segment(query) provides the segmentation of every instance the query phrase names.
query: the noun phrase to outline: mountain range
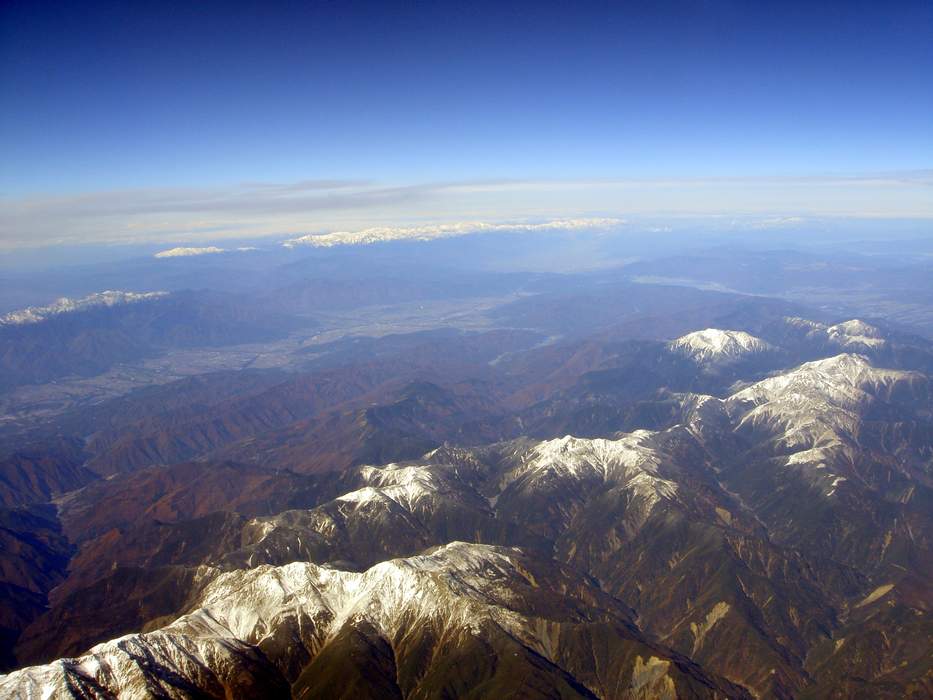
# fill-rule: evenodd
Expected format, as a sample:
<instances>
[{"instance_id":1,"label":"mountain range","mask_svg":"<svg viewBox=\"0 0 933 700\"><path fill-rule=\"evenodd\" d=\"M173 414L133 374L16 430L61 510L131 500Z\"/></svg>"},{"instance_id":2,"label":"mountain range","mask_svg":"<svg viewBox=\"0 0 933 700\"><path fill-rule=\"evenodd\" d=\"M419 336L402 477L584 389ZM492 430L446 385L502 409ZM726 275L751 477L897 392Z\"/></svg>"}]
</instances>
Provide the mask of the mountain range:
<instances>
[{"instance_id":1,"label":"mountain range","mask_svg":"<svg viewBox=\"0 0 933 700\"><path fill-rule=\"evenodd\" d=\"M814 313L786 301L693 290L600 284L542 292L536 308L513 298L485 312L494 325L462 329L446 325L380 334L335 334L289 346L286 363L202 372L43 414L0 431L0 618L3 697L243 697L924 698L933 694L931 603L933 508L933 342L881 322ZM137 340L159 324L165 303L196 310L209 295L172 295L64 313L19 327L43 332L97 334L116 328ZM268 339L249 305L232 315L205 313L220 342L242 340L235 323L251 327L249 341L277 346L283 333L315 334L329 322L267 319ZM619 295L615 308L577 315L577 325L537 315L544 309L566 314L609 295Z\"/></svg>"}]
</instances>

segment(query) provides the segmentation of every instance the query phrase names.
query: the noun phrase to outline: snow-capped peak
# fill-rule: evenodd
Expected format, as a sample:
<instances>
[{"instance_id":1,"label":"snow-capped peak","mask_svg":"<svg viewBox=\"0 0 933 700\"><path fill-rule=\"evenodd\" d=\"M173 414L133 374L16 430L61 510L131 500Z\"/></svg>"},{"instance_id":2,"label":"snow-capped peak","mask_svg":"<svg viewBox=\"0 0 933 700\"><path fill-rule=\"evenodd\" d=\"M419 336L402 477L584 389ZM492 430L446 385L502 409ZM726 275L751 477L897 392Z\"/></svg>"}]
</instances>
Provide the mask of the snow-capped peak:
<instances>
[{"instance_id":1,"label":"snow-capped peak","mask_svg":"<svg viewBox=\"0 0 933 700\"><path fill-rule=\"evenodd\" d=\"M830 343L842 348L856 351L881 347L886 343L883 333L878 328L858 319L852 319L829 326L824 324L796 317L787 317L783 320L788 325L805 332L807 337L813 339Z\"/></svg>"},{"instance_id":2,"label":"snow-capped peak","mask_svg":"<svg viewBox=\"0 0 933 700\"><path fill-rule=\"evenodd\" d=\"M329 540L332 544L336 534L354 531L365 532L371 522L393 523L392 527L404 529L408 536L419 538L423 533L423 520L432 518L439 512L450 513L460 508L484 510L488 502L443 465L430 464L412 465L390 464L382 467L366 466L359 468L360 487L309 510L294 510L251 520L244 531L243 550L237 554L240 563L253 567L256 560L268 562L282 562L284 557L301 556L323 557ZM343 560L343 549L328 549L327 558ZM396 530L396 536L399 543L405 538Z\"/></svg>"},{"instance_id":3,"label":"snow-capped peak","mask_svg":"<svg viewBox=\"0 0 933 700\"><path fill-rule=\"evenodd\" d=\"M853 319L831 326L828 330L832 333L838 333L850 336L863 336L877 338L883 337L879 329L864 322L858 319Z\"/></svg>"},{"instance_id":4,"label":"snow-capped peak","mask_svg":"<svg viewBox=\"0 0 933 700\"><path fill-rule=\"evenodd\" d=\"M875 348L886 344L881 331L877 328L857 319L853 319L828 327L826 331L829 341L844 347L854 347Z\"/></svg>"},{"instance_id":5,"label":"snow-capped peak","mask_svg":"<svg viewBox=\"0 0 933 700\"><path fill-rule=\"evenodd\" d=\"M872 400L875 393L901 381L911 381L920 377L914 373L873 367L865 356L846 353L833 357L806 363L791 371L761 381L734 394L727 402L734 408L739 406L744 413L741 423L772 424L782 433L782 442L789 447L800 449L839 444L844 436L853 435L859 422L860 410Z\"/></svg>"},{"instance_id":6,"label":"snow-capped peak","mask_svg":"<svg viewBox=\"0 0 933 700\"><path fill-rule=\"evenodd\" d=\"M366 485L359 489L340 496L335 500L362 505L376 501L393 502L409 512L414 512L421 504L429 507L451 489L443 474L438 470L426 465L413 465L405 466L392 463L383 467L365 466L360 469L360 476Z\"/></svg>"},{"instance_id":7,"label":"snow-capped peak","mask_svg":"<svg viewBox=\"0 0 933 700\"><path fill-rule=\"evenodd\" d=\"M609 478L620 470L635 470L656 473L660 458L650 439L655 434L646 430L640 430L616 440L579 438L569 435L561 438L544 441L535 446L525 460L525 468L529 470L540 470L561 471L574 476L584 476L596 473L602 478Z\"/></svg>"},{"instance_id":8,"label":"snow-capped peak","mask_svg":"<svg viewBox=\"0 0 933 700\"><path fill-rule=\"evenodd\" d=\"M436 472L424 466L400 466L393 463L384 467L367 466L362 468L361 475L367 484L377 488L398 502L402 502L410 507L418 500L435 495L442 489L441 479Z\"/></svg>"},{"instance_id":9,"label":"snow-capped peak","mask_svg":"<svg viewBox=\"0 0 933 700\"><path fill-rule=\"evenodd\" d=\"M346 572L301 562L220 573L214 570L195 610L156 631L129 635L94 647L84 656L27 668L0 677L0 695L16 697L24 690L26 698L72 697L74 688L88 687L87 695L151 696L180 697L174 681L182 677L200 687L218 688L229 696L252 696L263 684L279 683L278 692L288 691L276 669L286 665L289 654L316 654L345 624L366 621L392 640L416 619L430 620L455 632L480 629L490 623L533 641L534 629L527 619L505 605L516 585L527 580L518 549L454 542L426 555L383 562L362 573ZM290 643L257 650L270 637L283 628L295 632Z\"/></svg>"},{"instance_id":10,"label":"snow-capped peak","mask_svg":"<svg viewBox=\"0 0 933 700\"><path fill-rule=\"evenodd\" d=\"M685 335L671 342L669 346L671 350L688 356L698 362L724 360L734 360L748 355L760 353L773 349L768 343L743 331L727 330L710 328Z\"/></svg>"},{"instance_id":11,"label":"snow-capped peak","mask_svg":"<svg viewBox=\"0 0 933 700\"><path fill-rule=\"evenodd\" d=\"M517 465L505 474L502 482L503 488L513 483L520 484L523 491L560 488L566 480L589 482L597 481L621 488L644 500L646 513L663 498L672 499L677 491L677 484L660 476L659 469L662 463L672 461L656 443L657 432L638 430L615 439L565 437L541 442L525 452L517 455Z\"/></svg>"},{"instance_id":12,"label":"snow-capped peak","mask_svg":"<svg viewBox=\"0 0 933 700\"><path fill-rule=\"evenodd\" d=\"M22 325L38 323L62 314L76 312L98 307L108 307L139 302L168 296L168 292L161 291L142 293L108 290L77 299L62 297L48 306L38 307L32 307L8 313L0 318L0 325Z\"/></svg>"}]
</instances>

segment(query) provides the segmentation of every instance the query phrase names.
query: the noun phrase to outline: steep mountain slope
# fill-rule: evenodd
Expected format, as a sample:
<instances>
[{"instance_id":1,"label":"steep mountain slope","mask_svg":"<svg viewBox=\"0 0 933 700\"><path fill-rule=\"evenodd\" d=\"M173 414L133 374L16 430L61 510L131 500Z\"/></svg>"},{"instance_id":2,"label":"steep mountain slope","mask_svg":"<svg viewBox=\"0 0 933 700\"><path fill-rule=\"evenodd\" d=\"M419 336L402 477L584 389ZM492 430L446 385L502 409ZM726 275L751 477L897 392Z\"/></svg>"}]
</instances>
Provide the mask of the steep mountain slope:
<instances>
[{"instance_id":1,"label":"steep mountain slope","mask_svg":"<svg viewBox=\"0 0 933 700\"><path fill-rule=\"evenodd\" d=\"M365 401L348 403L346 408L320 413L309 419L296 421L284 428L232 444L218 453L222 458L309 473L343 470L365 463L383 463L395 460L412 459L447 441L459 444L478 444L497 440L520 431L517 421L504 413L492 394L497 390L494 384L481 381L449 383L442 387L432 382L420 381L397 387L386 387L377 394L371 393Z\"/></svg>"},{"instance_id":2,"label":"steep mountain slope","mask_svg":"<svg viewBox=\"0 0 933 700\"><path fill-rule=\"evenodd\" d=\"M722 480L754 509L778 540L865 570L872 570L888 556L893 564L901 557L929 550L930 514L929 508L931 466L928 459L932 397L929 379L922 374L873 368L863 356L846 354L805 364L793 371L756 384L733 395L722 404L734 428L733 457L721 460ZM714 403L706 402L706 411L712 410ZM886 426L879 435L878 422ZM815 530L814 519L822 525Z\"/></svg>"},{"instance_id":3,"label":"steep mountain slope","mask_svg":"<svg viewBox=\"0 0 933 700\"><path fill-rule=\"evenodd\" d=\"M0 599L8 603L0 607L0 668L15 668L16 662L12 650L22 631L45 611L48 592L66 578L66 566L74 548L63 535L52 506L35 506L21 509L0 509Z\"/></svg>"},{"instance_id":4,"label":"steep mountain slope","mask_svg":"<svg viewBox=\"0 0 933 700\"><path fill-rule=\"evenodd\" d=\"M410 435L422 450L409 450L404 456L415 456L436 442L457 437L470 441L495 439L502 434L482 421L489 414L502 414L494 403L508 381L488 364L497 357L525 347L538 336L526 333L493 332L478 334L445 333L437 337L392 337L362 346L375 346L363 351L356 342L323 345L304 371L252 370L215 372L139 390L119 398L66 413L47 425L35 425L27 440L47 448L57 435L68 435L83 445L83 467L101 475L219 455L248 460L253 450L282 448L287 461L289 449L319 454L326 463L325 451L297 445L300 440L331 439L334 467L354 463L353 452L366 462L403 456L401 452L379 454L379 444L390 450L394 439ZM369 443L376 450L361 448L360 430L378 433ZM431 429L431 416L445 418L444 424ZM18 447L24 440L16 434L8 442ZM344 431L343 440L328 436Z\"/></svg>"},{"instance_id":5,"label":"steep mountain slope","mask_svg":"<svg viewBox=\"0 0 933 700\"><path fill-rule=\"evenodd\" d=\"M360 574L299 563L227 573L205 572L211 578L193 611L160 630L99 645L84 657L20 671L0 679L0 690L13 697L31 692L46 697L72 697L72 688L93 692L156 693L173 698L195 694L211 697L332 697L353 687L356 697L455 696L467 691L484 696L560 697L748 697L740 688L703 674L694 664L645 639L631 622L627 608L569 570L528 558L519 551L453 542L426 556L383 562Z\"/></svg>"},{"instance_id":6,"label":"steep mountain slope","mask_svg":"<svg viewBox=\"0 0 933 700\"><path fill-rule=\"evenodd\" d=\"M826 637L833 622L832 604L815 586L810 573L797 557L772 545L755 521L704 469L709 459L687 430L676 428L659 433L641 431L612 440L566 438L534 444L515 443L497 447L491 462L499 465L494 478L501 489L495 497L497 514L507 520L526 521L531 529L552 541L557 558L597 577L606 590L634 603L640 621L668 643L728 677L757 691L784 697L805 683L800 664L809 644ZM807 612L798 619L789 618L779 607L768 609L775 598ZM725 636L719 639L708 631L726 614ZM731 653L734 648L746 649L747 656Z\"/></svg>"},{"instance_id":7,"label":"steep mountain slope","mask_svg":"<svg viewBox=\"0 0 933 700\"><path fill-rule=\"evenodd\" d=\"M852 605L841 628L837 632L833 641L827 641L815 648L807 660L808 670L817 682L801 694L805 698L869 697L882 699L911 698L918 699L933 696L933 661L929 653L933 640L933 625L930 620L929 596L917 595L919 591L929 587L929 574L924 580L882 584Z\"/></svg>"},{"instance_id":8,"label":"steep mountain slope","mask_svg":"<svg viewBox=\"0 0 933 700\"><path fill-rule=\"evenodd\" d=\"M96 475L84 466L83 446L78 439L62 439L50 441L37 449L24 448L16 450L0 458L0 504L11 507L37 503L45 503L67 492L77 489L95 479Z\"/></svg>"}]
</instances>

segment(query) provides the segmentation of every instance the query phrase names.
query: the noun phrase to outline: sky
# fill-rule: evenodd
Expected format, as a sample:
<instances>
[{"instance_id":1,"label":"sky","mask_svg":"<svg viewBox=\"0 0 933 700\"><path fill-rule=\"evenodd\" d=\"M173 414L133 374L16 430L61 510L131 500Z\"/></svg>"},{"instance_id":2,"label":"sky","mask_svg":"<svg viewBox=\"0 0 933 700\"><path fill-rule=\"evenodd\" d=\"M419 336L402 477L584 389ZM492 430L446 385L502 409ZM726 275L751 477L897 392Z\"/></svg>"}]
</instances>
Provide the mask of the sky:
<instances>
[{"instance_id":1,"label":"sky","mask_svg":"<svg viewBox=\"0 0 933 700\"><path fill-rule=\"evenodd\" d=\"M654 216L801 216L933 218L933 2L752 2L733 0L630 2L318 2L284 3L62 2L3 0L0 17L0 247L149 240L183 241L424 221L529 219L580 214Z\"/></svg>"}]
</instances>

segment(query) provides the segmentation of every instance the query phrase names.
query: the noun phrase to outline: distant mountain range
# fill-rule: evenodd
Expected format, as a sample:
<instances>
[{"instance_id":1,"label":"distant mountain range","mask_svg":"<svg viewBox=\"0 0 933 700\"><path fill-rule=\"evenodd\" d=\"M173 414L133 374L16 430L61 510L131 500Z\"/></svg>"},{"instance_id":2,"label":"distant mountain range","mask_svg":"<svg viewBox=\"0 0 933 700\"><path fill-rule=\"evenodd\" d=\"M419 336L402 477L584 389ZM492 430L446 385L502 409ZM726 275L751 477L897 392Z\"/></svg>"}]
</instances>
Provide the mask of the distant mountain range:
<instances>
[{"instance_id":1,"label":"distant mountain range","mask_svg":"<svg viewBox=\"0 0 933 700\"><path fill-rule=\"evenodd\" d=\"M107 291L76 299L63 298L48 306L27 308L0 316L0 390L72 376L91 376L105 371L117 363L158 355L170 349L210 346L223 346L283 337L297 322L231 296L208 292L151 292L143 293Z\"/></svg>"}]
</instances>

